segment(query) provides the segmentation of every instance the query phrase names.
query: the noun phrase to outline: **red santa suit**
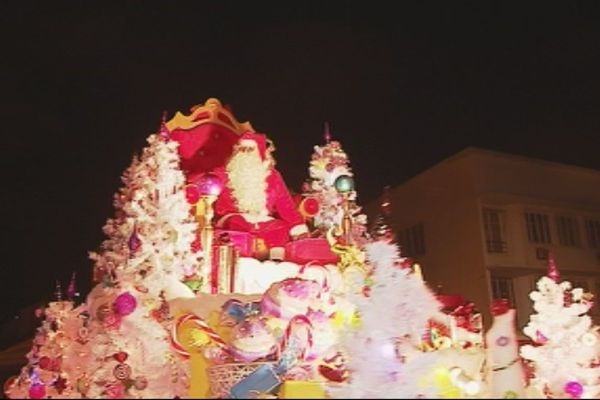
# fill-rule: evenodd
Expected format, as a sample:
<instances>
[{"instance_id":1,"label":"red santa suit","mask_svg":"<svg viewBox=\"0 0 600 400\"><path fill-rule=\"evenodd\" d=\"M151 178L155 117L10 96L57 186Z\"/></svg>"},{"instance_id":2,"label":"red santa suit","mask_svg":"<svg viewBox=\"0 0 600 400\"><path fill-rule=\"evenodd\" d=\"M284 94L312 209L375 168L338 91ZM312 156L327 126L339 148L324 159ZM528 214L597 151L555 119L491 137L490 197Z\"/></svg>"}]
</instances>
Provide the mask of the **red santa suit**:
<instances>
[{"instance_id":1,"label":"red santa suit","mask_svg":"<svg viewBox=\"0 0 600 400\"><path fill-rule=\"evenodd\" d=\"M214 205L215 214L217 227L224 229L250 232L257 237L262 238L270 249L282 247L293 237L308 232L308 228L304 223L304 219L298 211L294 202L280 173L271 166L262 172L266 177L257 184L264 186L266 196L259 199L257 209L251 212L241 209L240 205L242 202L236 196L242 195L238 190L237 194L231 174L236 172L231 171L229 161L225 166L219 167L212 172L224 182L224 188ZM267 157L266 138L263 134L248 132L241 136L238 145L234 151L231 161L240 150L240 146L254 146L263 163Z\"/></svg>"}]
</instances>

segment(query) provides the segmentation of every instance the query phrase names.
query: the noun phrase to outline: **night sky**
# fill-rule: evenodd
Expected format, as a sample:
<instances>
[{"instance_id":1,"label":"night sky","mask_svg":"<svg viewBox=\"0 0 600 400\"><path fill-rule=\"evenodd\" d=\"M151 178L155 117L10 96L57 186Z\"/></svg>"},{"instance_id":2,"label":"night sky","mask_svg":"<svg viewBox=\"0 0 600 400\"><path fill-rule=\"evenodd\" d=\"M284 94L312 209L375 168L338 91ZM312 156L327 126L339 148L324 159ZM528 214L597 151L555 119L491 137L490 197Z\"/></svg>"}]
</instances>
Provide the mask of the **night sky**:
<instances>
[{"instance_id":1,"label":"night sky","mask_svg":"<svg viewBox=\"0 0 600 400\"><path fill-rule=\"evenodd\" d=\"M322 143L323 122L330 121L333 136L342 142L356 176L359 203L365 204L379 194L385 184L398 184L469 145L600 169L600 3L563 2L557 5L548 3L420 2L418 6L401 2L394 11L368 1L352 6L318 2L269 8L235 2L126 2L97 2L95 7L77 2L3 3L0 11L1 147L2 208L0 320L10 316L20 307L42 299L50 299L56 278L66 283L72 271L77 271L81 289L88 289L91 265L86 252L96 249L104 238L100 227L113 215L112 196L120 186L120 176L136 152L140 152L148 135L157 130L163 110L170 117L177 111L188 113L190 107L213 96L230 105L241 122L247 120L277 143L277 163L291 189L298 190L305 177L313 146Z\"/></svg>"}]
</instances>

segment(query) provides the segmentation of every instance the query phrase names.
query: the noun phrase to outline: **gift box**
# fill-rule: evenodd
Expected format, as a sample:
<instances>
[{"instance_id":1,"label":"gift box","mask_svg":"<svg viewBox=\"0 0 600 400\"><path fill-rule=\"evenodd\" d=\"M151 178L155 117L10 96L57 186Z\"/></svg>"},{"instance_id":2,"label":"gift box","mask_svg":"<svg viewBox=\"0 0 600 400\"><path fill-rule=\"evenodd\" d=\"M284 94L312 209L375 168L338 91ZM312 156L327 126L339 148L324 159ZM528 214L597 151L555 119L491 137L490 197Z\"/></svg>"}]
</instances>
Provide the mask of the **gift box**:
<instances>
[{"instance_id":1,"label":"gift box","mask_svg":"<svg viewBox=\"0 0 600 400\"><path fill-rule=\"evenodd\" d=\"M287 380L282 383L278 394L280 399L323 399L327 398L325 390L322 383L317 381L301 381Z\"/></svg>"},{"instance_id":2,"label":"gift box","mask_svg":"<svg viewBox=\"0 0 600 400\"><path fill-rule=\"evenodd\" d=\"M254 250L254 236L248 232L228 230L219 229L215 229L215 238L227 237L230 242L235 246L239 253L239 256L244 257L252 257Z\"/></svg>"},{"instance_id":3,"label":"gift box","mask_svg":"<svg viewBox=\"0 0 600 400\"><path fill-rule=\"evenodd\" d=\"M220 244L213 247L212 267L210 280L211 292L213 294L229 294L235 292L235 286L238 252L232 244Z\"/></svg>"},{"instance_id":4,"label":"gift box","mask_svg":"<svg viewBox=\"0 0 600 400\"><path fill-rule=\"evenodd\" d=\"M327 240L323 238L309 238L290 242L286 244L286 260L299 264L304 264L308 262L312 262L316 264L336 264L339 260L339 256L333 253Z\"/></svg>"}]
</instances>

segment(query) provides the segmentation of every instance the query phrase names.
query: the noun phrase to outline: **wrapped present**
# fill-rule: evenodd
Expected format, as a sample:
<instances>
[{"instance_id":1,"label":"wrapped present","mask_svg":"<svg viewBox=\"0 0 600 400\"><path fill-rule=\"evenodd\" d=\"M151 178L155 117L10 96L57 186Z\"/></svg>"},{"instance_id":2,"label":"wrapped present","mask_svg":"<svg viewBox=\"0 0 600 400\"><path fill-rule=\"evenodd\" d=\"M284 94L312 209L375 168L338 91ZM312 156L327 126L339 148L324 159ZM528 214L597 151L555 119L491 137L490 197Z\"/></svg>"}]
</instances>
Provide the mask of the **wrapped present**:
<instances>
[{"instance_id":1,"label":"wrapped present","mask_svg":"<svg viewBox=\"0 0 600 400\"><path fill-rule=\"evenodd\" d=\"M237 261L238 258L237 251L233 244L225 242L219 242L217 245L213 246L213 251L211 277L211 281L210 285L212 294L228 294L235 293L235 285Z\"/></svg>"},{"instance_id":2,"label":"wrapped present","mask_svg":"<svg viewBox=\"0 0 600 400\"><path fill-rule=\"evenodd\" d=\"M299 264L303 264L308 262L312 262L318 264L336 264L339 260L339 256L333 253L327 240L323 238L309 238L290 242L286 244L285 252L286 254L286 260Z\"/></svg>"},{"instance_id":3,"label":"wrapped present","mask_svg":"<svg viewBox=\"0 0 600 400\"><path fill-rule=\"evenodd\" d=\"M278 394L280 399L323 399L327 397L325 390L321 382L315 381L299 381L289 380L282 383Z\"/></svg>"},{"instance_id":4,"label":"wrapped present","mask_svg":"<svg viewBox=\"0 0 600 400\"><path fill-rule=\"evenodd\" d=\"M231 230L215 229L215 236L218 240L222 240L225 235L229 240L239 252L239 256L244 257L252 257L254 252L254 238L252 234L248 232Z\"/></svg>"},{"instance_id":5,"label":"wrapped present","mask_svg":"<svg viewBox=\"0 0 600 400\"><path fill-rule=\"evenodd\" d=\"M230 393L230 398L237 399L257 398L261 394L274 392L281 385L281 380L273 365L269 364L264 364L257 368L250 374L241 380L232 387Z\"/></svg>"}]
</instances>

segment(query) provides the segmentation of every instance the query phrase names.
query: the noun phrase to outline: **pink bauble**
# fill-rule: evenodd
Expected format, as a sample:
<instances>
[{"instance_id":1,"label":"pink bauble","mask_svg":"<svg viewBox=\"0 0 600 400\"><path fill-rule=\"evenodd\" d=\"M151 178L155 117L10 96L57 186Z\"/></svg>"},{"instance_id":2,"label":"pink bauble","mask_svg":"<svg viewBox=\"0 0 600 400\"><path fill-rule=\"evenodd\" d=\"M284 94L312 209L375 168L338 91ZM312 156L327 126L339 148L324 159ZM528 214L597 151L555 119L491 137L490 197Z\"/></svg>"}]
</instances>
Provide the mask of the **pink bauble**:
<instances>
[{"instance_id":1,"label":"pink bauble","mask_svg":"<svg viewBox=\"0 0 600 400\"><path fill-rule=\"evenodd\" d=\"M31 386L29 390L29 398L34 399L41 399L46 397L46 392L45 385L40 383L36 383Z\"/></svg>"},{"instance_id":2,"label":"pink bauble","mask_svg":"<svg viewBox=\"0 0 600 400\"><path fill-rule=\"evenodd\" d=\"M210 173L208 173L201 176L196 182L200 195L211 195L218 196L221 192L223 188L223 183L219 177Z\"/></svg>"},{"instance_id":3,"label":"pink bauble","mask_svg":"<svg viewBox=\"0 0 600 400\"><path fill-rule=\"evenodd\" d=\"M134 312L137 306L137 301L135 297L129 292L125 292L118 296L115 300L113 304L113 309L117 314L122 316L126 316Z\"/></svg>"},{"instance_id":4,"label":"pink bauble","mask_svg":"<svg viewBox=\"0 0 600 400\"><path fill-rule=\"evenodd\" d=\"M572 398L577 399L581 398L581 397L583 393L583 387L579 382L575 381L570 381L565 384L564 391Z\"/></svg>"}]
</instances>

